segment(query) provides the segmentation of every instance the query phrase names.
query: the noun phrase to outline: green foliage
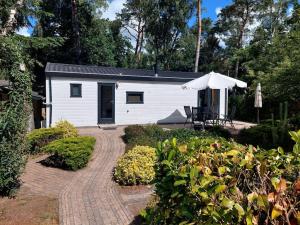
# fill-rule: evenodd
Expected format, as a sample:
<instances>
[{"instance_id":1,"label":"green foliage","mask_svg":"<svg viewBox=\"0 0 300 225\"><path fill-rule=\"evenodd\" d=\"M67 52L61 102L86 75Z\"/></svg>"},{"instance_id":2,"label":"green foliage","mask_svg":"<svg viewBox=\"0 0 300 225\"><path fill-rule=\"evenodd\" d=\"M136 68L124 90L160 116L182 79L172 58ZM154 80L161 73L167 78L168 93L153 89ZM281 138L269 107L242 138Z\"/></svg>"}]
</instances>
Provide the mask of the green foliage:
<instances>
[{"instance_id":1,"label":"green foliage","mask_svg":"<svg viewBox=\"0 0 300 225\"><path fill-rule=\"evenodd\" d=\"M41 148L46 145L55 140L61 139L62 138L66 135L64 130L61 128L56 127L52 128L46 128L36 129L31 132L27 135L27 137L30 147L30 153L33 154L41 152Z\"/></svg>"},{"instance_id":2,"label":"green foliage","mask_svg":"<svg viewBox=\"0 0 300 225\"><path fill-rule=\"evenodd\" d=\"M145 4L143 4L143 18L145 22L145 29L146 35L148 42L148 46L149 52L153 53L158 61L163 64L165 69L169 69L171 64L171 58L177 49L179 38L185 31L187 29L187 25L186 21L190 19L193 14L194 8L194 1L183 0L179 1L167 0L163 1L159 0L157 1L145 1Z\"/></svg>"},{"instance_id":3,"label":"green foliage","mask_svg":"<svg viewBox=\"0 0 300 225\"><path fill-rule=\"evenodd\" d=\"M300 114L294 116L290 118L289 119L289 125L291 126L291 130L299 130L300 128Z\"/></svg>"},{"instance_id":4,"label":"green foliage","mask_svg":"<svg viewBox=\"0 0 300 225\"><path fill-rule=\"evenodd\" d=\"M272 130L272 126L268 125L259 125L250 128L241 130L237 138L238 142L244 144L251 144L255 146L259 146L265 149L270 149L275 146L273 144Z\"/></svg>"},{"instance_id":5,"label":"green foliage","mask_svg":"<svg viewBox=\"0 0 300 225\"><path fill-rule=\"evenodd\" d=\"M156 162L156 156L155 149L147 146L137 146L132 149L119 158L117 165L114 171L114 179L119 183L123 185L128 185L147 184L152 183L155 177L154 166Z\"/></svg>"},{"instance_id":6,"label":"green foliage","mask_svg":"<svg viewBox=\"0 0 300 225\"><path fill-rule=\"evenodd\" d=\"M0 115L0 194L8 195L14 193L14 189L19 186L19 178L25 162L24 154L27 149L26 135L29 115L30 115L31 105L31 77L27 69L26 71L20 71L20 64L22 64L26 54L21 47L21 43L17 40L13 38L3 37L0 36L0 77L2 76L11 82L11 90L9 93L9 100L1 106Z\"/></svg>"},{"instance_id":7,"label":"green foliage","mask_svg":"<svg viewBox=\"0 0 300 225\"><path fill-rule=\"evenodd\" d=\"M220 127L216 126L208 129L208 131L197 131L190 129L183 128L177 129L164 130L164 129L157 125L149 125L145 126L137 125L132 125L125 128L125 134L123 138L126 144L127 144L126 149L130 149L137 145L156 147L158 143L167 139L176 138L179 143L186 143L191 138L196 136L200 137L219 136L226 138L230 138L230 133L226 130Z\"/></svg>"},{"instance_id":8,"label":"green foliage","mask_svg":"<svg viewBox=\"0 0 300 225\"><path fill-rule=\"evenodd\" d=\"M299 193L300 189L299 177L300 167L299 148L300 132L291 134L296 141L295 150L290 153L285 153L282 148L266 151L262 151L251 146L247 147L233 142L218 138L193 138L185 145L178 145L176 139L166 141L157 149L158 161L156 168L156 191L159 201L155 207L149 208L142 212L147 224L246 224L271 224L284 223L298 220L300 207L298 203L300 199Z\"/></svg>"},{"instance_id":9,"label":"green foliage","mask_svg":"<svg viewBox=\"0 0 300 225\"><path fill-rule=\"evenodd\" d=\"M77 170L82 168L86 166L92 154L96 140L92 137L88 137L81 136L83 137L71 137L54 141L47 145L42 148L42 151L48 153L52 155L51 159L54 166L55 166L72 170Z\"/></svg>"},{"instance_id":10,"label":"green foliage","mask_svg":"<svg viewBox=\"0 0 300 225\"><path fill-rule=\"evenodd\" d=\"M142 125L132 125L125 128L125 134L123 138L124 138L125 143L127 143L126 149L130 149L136 146L137 145L147 146L156 147L157 143L162 140L164 139L164 130L160 127L156 125L140 126Z\"/></svg>"},{"instance_id":11,"label":"green foliage","mask_svg":"<svg viewBox=\"0 0 300 225\"><path fill-rule=\"evenodd\" d=\"M60 120L62 121L58 121L54 126L59 129L63 131L63 136L64 138L71 137L77 137L78 135L78 131L76 127L72 124L66 120Z\"/></svg>"}]
</instances>

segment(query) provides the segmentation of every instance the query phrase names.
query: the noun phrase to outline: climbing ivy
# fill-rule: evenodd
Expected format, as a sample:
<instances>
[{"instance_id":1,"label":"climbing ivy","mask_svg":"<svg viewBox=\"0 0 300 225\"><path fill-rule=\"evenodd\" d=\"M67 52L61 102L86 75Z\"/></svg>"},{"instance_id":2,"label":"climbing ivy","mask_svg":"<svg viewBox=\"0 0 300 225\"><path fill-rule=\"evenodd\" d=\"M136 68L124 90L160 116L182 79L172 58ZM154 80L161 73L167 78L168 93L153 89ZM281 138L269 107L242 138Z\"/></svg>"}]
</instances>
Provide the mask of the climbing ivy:
<instances>
[{"instance_id":1,"label":"climbing ivy","mask_svg":"<svg viewBox=\"0 0 300 225\"><path fill-rule=\"evenodd\" d=\"M19 184L19 177L25 161L25 152L27 148L26 138L25 137L28 125L29 116L31 111L31 76L25 65L23 64L25 56L20 41L11 37L0 37L0 77L4 78L10 82L10 89L7 102L1 102L0 115L0 194L9 195L13 193L13 192Z\"/></svg>"}]
</instances>

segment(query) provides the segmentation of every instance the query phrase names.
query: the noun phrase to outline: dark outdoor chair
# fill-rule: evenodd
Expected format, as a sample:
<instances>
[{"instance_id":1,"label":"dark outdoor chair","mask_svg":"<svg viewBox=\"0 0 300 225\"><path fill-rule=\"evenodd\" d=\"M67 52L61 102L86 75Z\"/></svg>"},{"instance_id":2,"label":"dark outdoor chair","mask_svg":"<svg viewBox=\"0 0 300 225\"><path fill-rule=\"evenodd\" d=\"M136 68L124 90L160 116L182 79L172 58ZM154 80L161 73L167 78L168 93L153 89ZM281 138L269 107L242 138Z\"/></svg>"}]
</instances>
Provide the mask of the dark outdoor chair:
<instances>
[{"instance_id":1,"label":"dark outdoor chair","mask_svg":"<svg viewBox=\"0 0 300 225\"><path fill-rule=\"evenodd\" d=\"M203 110L203 115L205 123L206 124L210 124L214 125L219 123L219 114L215 112L210 108L208 107L204 107Z\"/></svg>"},{"instance_id":2,"label":"dark outdoor chair","mask_svg":"<svg viewBox=\"0 0 300 225\"><path fill-rule=\"evenodd\" d=\"M221 120L224 126L225 125L226 125L227 122L229 122L232 127L234 127L233 120L235 116L236 112L236 106L233 106L231 111L229 115L225 115L223 119Z\"/></svg>"},{"instance_id":3,"label":"dark outdoor chair","mask_svg":"<svg viewBox=\"0 0 300 225\"><path fill-rule=\"evenodd\" d=\"M192 116L192 112L190 106L184 106L184 108L186 116L186 120L184 124L184 127L188 122L192 123L193 121Z\"/></svg>"},{"instance_id":4,"label":"dark outdoor chair","mask_svg":"<svg viewBox=\"0 0 300 225\"><path fill-rule=\"evenodd\" d=\"M205 127L205 122L206 122L204 113L203 112L203 108L199 107L193 107L192 110L192 122L194 126L194 128L198 127L198 125L199 127L200 125L203 130Z\"/></svg>"}]
</instances>

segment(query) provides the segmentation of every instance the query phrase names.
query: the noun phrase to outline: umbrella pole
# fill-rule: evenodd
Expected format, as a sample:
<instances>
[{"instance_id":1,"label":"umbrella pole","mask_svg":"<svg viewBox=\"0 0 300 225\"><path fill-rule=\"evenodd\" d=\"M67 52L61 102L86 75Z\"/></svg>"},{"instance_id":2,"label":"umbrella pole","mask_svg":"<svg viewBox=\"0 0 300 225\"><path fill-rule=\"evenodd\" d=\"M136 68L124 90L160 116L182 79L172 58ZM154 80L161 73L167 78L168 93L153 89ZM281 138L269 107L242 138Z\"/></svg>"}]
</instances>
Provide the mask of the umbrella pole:
<instances>
[{"instance_id":1,"label":"umbrella pole","mask_svg":"<svg viewBox=\"0 0 300 225\"><path fill-rule=\"evenodd\" d=\"M260 123L259 114L259 108L257 108L257 123L259 124Z\"/></svg>"}]
</instances>

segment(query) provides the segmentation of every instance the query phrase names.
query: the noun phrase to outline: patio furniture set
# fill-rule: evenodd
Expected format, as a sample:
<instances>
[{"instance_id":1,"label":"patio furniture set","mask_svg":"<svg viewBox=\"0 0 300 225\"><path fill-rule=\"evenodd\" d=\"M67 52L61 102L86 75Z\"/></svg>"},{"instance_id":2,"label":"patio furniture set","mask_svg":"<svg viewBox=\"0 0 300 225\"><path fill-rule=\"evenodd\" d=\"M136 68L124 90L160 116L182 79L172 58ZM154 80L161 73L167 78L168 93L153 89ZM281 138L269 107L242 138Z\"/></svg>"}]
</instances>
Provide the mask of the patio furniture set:
<instances>
[{"instance_id":1,"label":"patio furniture set","mask_svg":"<svg viewBox=\"0 0 300 225\"><path fill-rule=\"evenodd\" d=\"M196 129L200 128L204 130L206 126L210 125L215 126L213 125L226 126L227 122L229 122L232 127L234 127L233 120L234 117L236 112L236 107L233 107L231 111L228 115L221 115L221 117L219 113L214 112L211 108L207 107L196 107L184 106L184 108L186 116L186 120L184 126L189 123L190 123L192 128Z\"/></svg>"}]
</instances>

